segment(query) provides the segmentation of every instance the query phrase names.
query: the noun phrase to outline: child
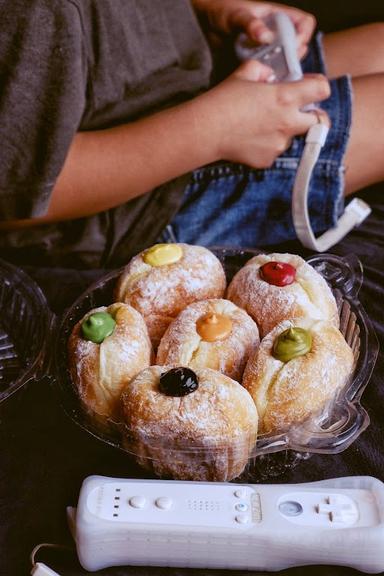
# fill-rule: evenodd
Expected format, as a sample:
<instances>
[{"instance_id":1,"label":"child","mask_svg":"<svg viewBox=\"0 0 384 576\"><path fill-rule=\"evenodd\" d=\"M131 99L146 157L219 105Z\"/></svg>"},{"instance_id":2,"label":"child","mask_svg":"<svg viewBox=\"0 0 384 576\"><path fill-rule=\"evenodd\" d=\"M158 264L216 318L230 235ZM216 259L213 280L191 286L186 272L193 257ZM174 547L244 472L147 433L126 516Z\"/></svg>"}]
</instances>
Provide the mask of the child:
<instances>
[{"instance_id":1,"label":"child","mask_svg":"<svg viewBox=\"0 0 384 576\"><path fill-rule=\"evenodd\" d=\"M331 123L331 130L312 179L310 199L311 222L316 233L331 227L342 209L342 193L346 195L383 178L384 131L376 129L383 125L382 93L384 89L382 23L310 40L316 23L313 17L295 8L249 0L57 0L0 0L1 15L0 54L0 179L1 255L19 263L32 262L42 265L90 267L119 265L166 233L173 240L191 243L252 246L271 244L294 238L290 209L290 197L305 132L318 121L317 114L300 111L307 103L320 102ZM211 52L198 21L203 22L210 39L245 30L255 43L272 40L262 20L275 10L284 10L296 25L299 55L304 57L303 70L314 73L293 84L271 83L272 70L254 61L245 62L219 84L211 86L212 68ZM325 77L325 60L330 83Z\"/></svg>"}]
</instances>

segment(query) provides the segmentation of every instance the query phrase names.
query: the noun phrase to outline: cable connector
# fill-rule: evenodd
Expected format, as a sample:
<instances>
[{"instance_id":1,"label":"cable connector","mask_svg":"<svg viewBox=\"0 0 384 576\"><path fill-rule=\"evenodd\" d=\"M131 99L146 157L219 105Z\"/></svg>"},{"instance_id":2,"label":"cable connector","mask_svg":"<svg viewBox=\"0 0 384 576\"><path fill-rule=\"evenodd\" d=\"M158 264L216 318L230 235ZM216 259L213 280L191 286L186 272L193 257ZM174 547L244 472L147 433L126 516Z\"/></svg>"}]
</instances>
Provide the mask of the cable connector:
<instances>
[{"instance_id":1,"label":"cable connector","mask_svg":"<svg viewBox=\"0 0 384 576\"><path fill-rule=\"evenodd\" d=\"M31 573L32 576L61 576L56 572L54 571L44 564L39 562L33 566Z\"/></svg>"},{"instance_id":2,"label":"cable connector","mask_svg":"<svg viewBox=\"0 0 384 576\"><path fill-rule=\"evenodd\" d=\"M346 213L350 213L354 215L356 222L355 226L361 224L367 216L371 213L371 209L369 205L360 198L354 198L347 206L345 210Z\"/></svg>"},{"instance_id":3,"label":"cable connector","mask_svg":"<svg viewBox=\"0 0 384 576\"><path fill-rule=\"evenodd\" d=\"M323 123L319 123L312 126L308 131L306 138L306 143L313 143L318 144L322 147L325 143L329 131L329 127Z\"/></svg>"}]
</instances>

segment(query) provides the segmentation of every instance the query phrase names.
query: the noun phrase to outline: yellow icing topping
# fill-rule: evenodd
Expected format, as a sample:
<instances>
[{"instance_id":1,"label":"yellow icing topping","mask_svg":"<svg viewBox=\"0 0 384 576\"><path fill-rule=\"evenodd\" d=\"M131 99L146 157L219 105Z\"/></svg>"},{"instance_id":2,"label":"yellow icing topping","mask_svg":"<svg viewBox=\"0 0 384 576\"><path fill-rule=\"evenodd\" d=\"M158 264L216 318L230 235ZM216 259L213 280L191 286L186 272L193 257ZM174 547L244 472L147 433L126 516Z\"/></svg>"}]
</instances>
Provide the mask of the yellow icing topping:
<instances>
[{"instance_id":1,"label":"yellow icing topping","mask_svg":"<svg viewBox=\"0 0 384 576\"><path fill-rule=\"evenodd\" d=\"M177 244L156 244L144 252L143 259L146 264L156 267L167 265L175 263L180 260L183 254L182 247Z\"/></svg>"}]
</instances>

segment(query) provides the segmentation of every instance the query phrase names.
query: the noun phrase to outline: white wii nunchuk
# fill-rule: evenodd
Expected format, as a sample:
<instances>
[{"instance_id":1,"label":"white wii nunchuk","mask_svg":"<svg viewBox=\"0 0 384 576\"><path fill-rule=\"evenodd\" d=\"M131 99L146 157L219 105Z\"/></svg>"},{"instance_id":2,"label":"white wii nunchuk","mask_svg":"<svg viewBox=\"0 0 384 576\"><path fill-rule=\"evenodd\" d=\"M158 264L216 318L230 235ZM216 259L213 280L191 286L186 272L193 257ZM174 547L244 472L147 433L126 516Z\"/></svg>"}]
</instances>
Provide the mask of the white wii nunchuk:
<instances>
[{"instance_id":1,"label":"white wii nunchuk","mask_svg":"<svg viewBox=\"0 0 384 576\"><path fill-rule=\"evenodd\" d=\"M319 564L348 566L370 573L378 573L384 570L384 483L372 477L349 477L310 483L287 485L216 483L122 479L90 476L82 484L77 510L69 507L68 512L80 562L86 570L93 571L111 566L124 565L239 569L276 571L294 566Z\"/></svg>"},{"instance_id":2,"label":"white wii nunchuk","mask_svg":"<svg viewBox=\"0 0 384 576\"><path fill-rule=\"evenodd\" d=\"M313 232L308 211L308 191L312 173L328 134L328 127L324 123L319 123L308 130L305 147L298 168L292 195L292 217L297 236L304 246L318 252L324 252L339 241L356 226L360 224L370 213L371 209L363 200L356 198L349 203L335 226L316 238ZM251 59L256 59L270 66L275 71L276 81L290 82L300 80L303 76L300 63L297 56L297 49L294 24L284 12L278 12L267 19L267 24L275 33L275 40L270 44L256 47L250 43L248 37L244 34L240 35L235 46L236 54L240 60ZM313 105L306 108L306 110L317 110Z\"/></svg>"}]
</instances>

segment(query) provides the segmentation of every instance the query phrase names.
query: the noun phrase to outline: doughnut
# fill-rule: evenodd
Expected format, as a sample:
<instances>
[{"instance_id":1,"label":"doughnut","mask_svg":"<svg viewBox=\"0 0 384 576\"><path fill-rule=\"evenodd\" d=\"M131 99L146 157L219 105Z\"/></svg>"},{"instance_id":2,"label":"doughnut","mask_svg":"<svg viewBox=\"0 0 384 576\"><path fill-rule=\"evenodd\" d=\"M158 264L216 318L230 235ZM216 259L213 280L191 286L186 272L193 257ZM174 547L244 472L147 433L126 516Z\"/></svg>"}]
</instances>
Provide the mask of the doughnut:
<instances>
[{"instance_id":1,"label":"doughnut","mask_svg":"<svg viewBox=\"0 0 384 576\"><path fill-rule=\"evenodd\" d=\"M239 476L244 469L256 440L258 419L255 405L247 390L238 383L219 372L209 369L200 369L195 372L186 367L152 366L140 372L126 387L121 396L124 429L122 435L125 448L134 454L138 463L158 476L186 480L227 481Z\"/></svg>"},{"instance_id":2,"label":"doughnut","mask_svg":"<svg viewBox=\"0 0 384 576\"><path fill-rule=\"evenodd\" d=\"M228 300L222 299L210 299L191 304L185 308L169 326L160 343L157 353L156 364L161 365L175 365L188 366L194 370L202 368L210 368L221 372L235 380L240 381L249 356L259 344L259 335L257 325L246 312Z\"/></svg>"},{"instance_id":3,"label":"doughnut","mask_svg":"<svg viewBox=\"0 0 384 576\"><path fill-rule=\"evenodd\" d=\"M284 320L264 337L254 355L250 357L245 369L242 383L255 401L260 420L260 433L271 434L287 431L311 417L316 416L325 410L326 405L334 400L339 392L350 380L354 367L354 357L351 349L338 329L330 322L308 318Z\"/></svg>"},{"instance_id":4,"label":"doughnut","mask_svg":"<svg viewBox=\"0 0 384 576\"><path fill-rule=\"evenodd\" d=\"M228 287L227 298L246 310L258 325L262 338L280 322L289 318L308 316L317 319L327 320L339 327L339 318L336 301L331 290L322 276L299 256L290 254L260 254L250 259L236 274Z\"/></svg>"},{"instance_id":5,"label":"doughnut","mask_svg":"<svg viewBox=\"0 0 384 576\"><path fill-rule=\"evenodd\" d=\"M124 269L118 280L115 292L115 300L128 303L141 313L145 319L153 346L157 347L167 327L183 308L193 302L209 298L221 298L224 294L226 286L225 272L219 260L211 251L204 247L185 244L157 244L135 256Z\"/></svg>"}]
</instances>

